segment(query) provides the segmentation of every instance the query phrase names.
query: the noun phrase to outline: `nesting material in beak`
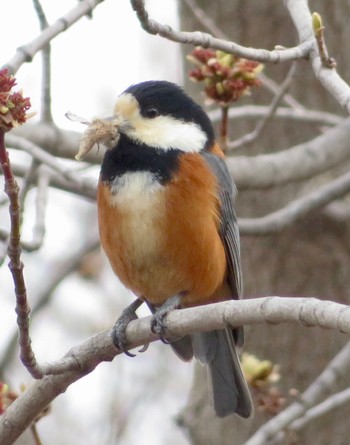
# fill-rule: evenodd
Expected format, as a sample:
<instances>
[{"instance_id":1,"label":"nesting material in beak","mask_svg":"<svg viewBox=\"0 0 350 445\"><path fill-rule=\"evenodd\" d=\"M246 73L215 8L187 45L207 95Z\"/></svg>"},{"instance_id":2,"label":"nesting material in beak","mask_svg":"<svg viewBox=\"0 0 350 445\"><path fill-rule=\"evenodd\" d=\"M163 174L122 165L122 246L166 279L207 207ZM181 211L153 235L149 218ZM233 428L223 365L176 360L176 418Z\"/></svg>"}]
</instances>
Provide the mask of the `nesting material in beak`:
<instances>
[{"instance_id":1,"label":"nesting material in beak","mask_svg":"<svg viewBox=\"0 0 350 445\"><path fill-rule=\"evenodd\" d=\"M81 123L88 126L81 139L78 152L75 157L78 161L82 160L95 144L102 144L109 148L115 146L119 138L119 122L116 116L113 116L109 118L102 119L96 118L90 122L85 119L68 112L65 116L70 120Z\"/></svg>"}]
</instances>

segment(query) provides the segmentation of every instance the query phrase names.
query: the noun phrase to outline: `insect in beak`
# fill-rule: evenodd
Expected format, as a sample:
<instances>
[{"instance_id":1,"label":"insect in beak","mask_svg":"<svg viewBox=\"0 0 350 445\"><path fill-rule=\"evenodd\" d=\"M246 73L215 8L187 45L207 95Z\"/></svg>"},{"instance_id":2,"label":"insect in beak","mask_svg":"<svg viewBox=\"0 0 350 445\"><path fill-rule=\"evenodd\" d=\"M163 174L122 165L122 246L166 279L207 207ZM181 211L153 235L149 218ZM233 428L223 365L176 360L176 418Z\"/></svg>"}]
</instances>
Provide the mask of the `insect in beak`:
<instances>
[{"instance_id":1,"label":"insect in beak","mask_svg":"<svg viewBox=\"0 0 350 445\"><path fill-rule=\"evenodd\" d=\"M108 148L112 148L117 144L119 137L119 132L120 122L116 115L106 118L97 118L91 121L91 122L84 118L82 118L68 111L65 116L72 121L81 123L88 126L82 136L80 143L78 152L75 157L76 160L80 161L88 154L95 144L102 144Z\"/></svg>"}]
</instances>

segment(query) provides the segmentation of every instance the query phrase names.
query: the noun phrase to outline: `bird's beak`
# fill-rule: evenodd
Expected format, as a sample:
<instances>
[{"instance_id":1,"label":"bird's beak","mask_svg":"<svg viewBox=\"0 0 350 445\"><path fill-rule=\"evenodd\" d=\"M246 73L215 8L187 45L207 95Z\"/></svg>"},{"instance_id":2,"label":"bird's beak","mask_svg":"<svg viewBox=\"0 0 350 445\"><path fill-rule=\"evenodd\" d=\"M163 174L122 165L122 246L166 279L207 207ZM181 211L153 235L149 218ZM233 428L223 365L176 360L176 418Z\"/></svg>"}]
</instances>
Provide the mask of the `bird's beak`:
<instances>
[{"instance_id":1,"label":"bird's beak","mask_svg":"<svg viewBox=\"0 0 350 445\"><path fill-rule=\"evenodd\" d=\"M103 144L108 148L112 148L117 144L119 137L120 120L116 116L112 116L107 118L101 119L95 119L91 122L87 123L88 127L84 133L80 142L79 149L75 159L82 160L95 144Z\"/></svg>"}]
</instances>

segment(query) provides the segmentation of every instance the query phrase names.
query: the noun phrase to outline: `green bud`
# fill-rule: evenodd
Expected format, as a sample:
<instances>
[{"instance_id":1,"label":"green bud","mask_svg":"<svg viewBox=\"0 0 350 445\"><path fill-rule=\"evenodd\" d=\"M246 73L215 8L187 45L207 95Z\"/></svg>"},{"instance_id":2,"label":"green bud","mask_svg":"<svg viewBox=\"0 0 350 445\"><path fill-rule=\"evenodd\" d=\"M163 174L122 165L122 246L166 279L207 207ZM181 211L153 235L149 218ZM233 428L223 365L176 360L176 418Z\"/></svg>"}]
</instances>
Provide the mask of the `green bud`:
<instances>
[{"instance_id":1,"label":"green bud","mask_svg":"<svg viewBox=\"0 0 350 445\"><path fill-rule=\"evenodd\" d=\"M319 32L323 27L322 19L320 14L316 12L315 11L312 15L312 23L313 29L315 33Z\"/></svg>"}]
</instances>

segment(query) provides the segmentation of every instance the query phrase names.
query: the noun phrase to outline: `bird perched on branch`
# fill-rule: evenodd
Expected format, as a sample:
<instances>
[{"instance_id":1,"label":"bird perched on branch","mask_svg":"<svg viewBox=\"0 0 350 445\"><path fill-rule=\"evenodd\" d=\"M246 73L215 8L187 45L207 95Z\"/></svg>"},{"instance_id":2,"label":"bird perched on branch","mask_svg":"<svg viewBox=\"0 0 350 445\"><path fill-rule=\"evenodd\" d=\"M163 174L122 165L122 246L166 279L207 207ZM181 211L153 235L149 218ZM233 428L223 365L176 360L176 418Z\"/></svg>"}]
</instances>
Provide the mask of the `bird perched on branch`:
<instances>
[{"instance_id":1,"label":"bird perched on branch","mask_svg":"<svg viewBox=\"0 0 350 445\"><path fill-rule=\"evenodd\" d=\"M239 235L233 203L235 188L225 163L223 153L215 141L213 128L206 113L177 85L164 81L147 81L130 87L117 98L113 117L108 121L112 133L103 139L113 141L106 152L102 164L98 189L98 214L101 243L115 273L126 287L132 290L137 297L118 320L113 331L114 344L127 352L125 333L126 325L136 317L135 310L145 301L153 312L152 329L163 337L166 333L166 315L173 309L207 304L225 300L242 298L242 286ZM252 401L241 368L236 350L243 342L243 328L231 328L168 340L176 353L186 361L194 356L209 367L215 413L221 418L234 412L247 419L252 413Z\"/></svg>"}]
</instances>

